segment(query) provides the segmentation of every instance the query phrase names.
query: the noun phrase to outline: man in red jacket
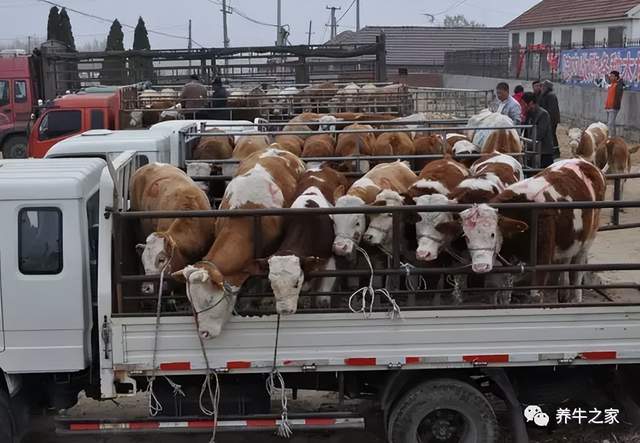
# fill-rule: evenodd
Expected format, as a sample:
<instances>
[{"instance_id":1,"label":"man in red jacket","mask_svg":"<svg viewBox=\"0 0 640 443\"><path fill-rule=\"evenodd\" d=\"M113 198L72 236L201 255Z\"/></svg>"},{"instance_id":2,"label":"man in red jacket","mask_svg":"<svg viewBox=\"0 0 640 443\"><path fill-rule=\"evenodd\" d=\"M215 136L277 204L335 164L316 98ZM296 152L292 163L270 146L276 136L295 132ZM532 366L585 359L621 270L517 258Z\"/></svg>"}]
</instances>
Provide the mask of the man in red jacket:
<instances>
[{"instance_id":1,"label":"man in red jacket","mask_svg":"<svg viewBox=\"0 0 640 443\"><path fill-rule=\"evenodd\" d=\"M605 105L605 109L607 113L608 121L609 136L612 137L616 136L616 120L621 107L621 105L624 89L624 82L620 77L620 73L617 71L612 71L609 76L610 86L609 88Z\"/></svg>"}]
</instances>

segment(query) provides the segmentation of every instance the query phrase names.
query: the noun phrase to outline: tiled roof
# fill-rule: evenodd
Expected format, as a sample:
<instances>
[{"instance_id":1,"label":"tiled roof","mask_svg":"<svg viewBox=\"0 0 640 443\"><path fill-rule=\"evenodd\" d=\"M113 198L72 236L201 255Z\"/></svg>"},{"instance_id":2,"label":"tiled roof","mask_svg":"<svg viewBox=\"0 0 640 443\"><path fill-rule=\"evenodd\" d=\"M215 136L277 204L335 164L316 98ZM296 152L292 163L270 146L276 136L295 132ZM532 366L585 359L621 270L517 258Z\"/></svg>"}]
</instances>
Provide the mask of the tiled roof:
<instances>
[{"instance_id":1,"label":"tiled roof","mask_svg":"<svg viewBox=\"0 0 640 443\"><path fill-rule=\"evenodd\" d=\"M554 25L563 25L575 23L605 21L626 18L629 11L640 4L639 0L574 0L570 1L564 0L544 0L539 3L506 25L505 28L510 29L536 28Z\"/></svg>"},{"instance_id":2,"label":"tiled roof","mask_svg":"<svg viewBox=\"0 0 640 443\"><path fill-rule=\"evenodd\" d=\"M444 65L444 52L459 50L496 48L508 46L508 30L501 28L474 28L410 27L388 27L368 26L357 32L347 31L339 34L326 44L359 44L374 43L377 36L382 33L386 34L387 54L387 64L395 66L400 65Z\"/></svg>"}]
</instances>

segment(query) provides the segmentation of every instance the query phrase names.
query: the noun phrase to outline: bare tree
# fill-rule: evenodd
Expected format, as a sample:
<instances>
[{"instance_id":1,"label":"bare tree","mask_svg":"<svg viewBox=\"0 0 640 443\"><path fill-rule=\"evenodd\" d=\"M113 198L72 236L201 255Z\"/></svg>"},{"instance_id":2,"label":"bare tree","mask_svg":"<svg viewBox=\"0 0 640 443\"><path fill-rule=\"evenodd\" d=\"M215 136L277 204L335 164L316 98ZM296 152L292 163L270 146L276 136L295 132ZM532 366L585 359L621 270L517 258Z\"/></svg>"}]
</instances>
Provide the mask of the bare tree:
<instances>
[{"instance_id":1,"label":"bare tree","mask_svg":"<svg viewBox=\"0 0 640 443\"><path fill-rule=\"evenodd\" d=\"M473 20L469 20L463 15L457 15L453 16L446 16L444 20L444 27L485 27L485 24L480 23Z\"/></svg>"}]
</instances>

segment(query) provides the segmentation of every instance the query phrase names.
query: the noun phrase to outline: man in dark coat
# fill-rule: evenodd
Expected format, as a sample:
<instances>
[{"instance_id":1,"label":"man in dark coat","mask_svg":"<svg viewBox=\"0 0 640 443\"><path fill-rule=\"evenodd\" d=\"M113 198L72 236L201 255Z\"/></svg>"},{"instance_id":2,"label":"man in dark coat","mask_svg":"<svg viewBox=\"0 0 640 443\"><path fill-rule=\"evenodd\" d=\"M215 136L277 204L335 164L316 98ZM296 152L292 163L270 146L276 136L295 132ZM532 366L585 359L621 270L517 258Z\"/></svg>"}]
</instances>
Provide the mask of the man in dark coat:
<instances>
[{"instance_id":1,"label":"man in dark coat","mask_svg":"<svg viewBox=\"0 0 640 443\"><path fill-rule=\"evenodd\" d=\"M224 87L220 78L216 77L212 83L212 89L213 93L211 99L210 106L212 109L210 113L210 118L216 120L230 120L230 115L227 109L227 105L229 94L226 88Z\"/></svg>"},{"instance_id":2,"label":"man in dark coat","mask_svg":"<svg viewBox=\"0 0 640 443\"><path fill-rule=\"evenodd\" d=\"M180 96L183 112L186 111L184 115L197 119L206 118L206 108L208 104L207 96L208 94L207 88L201 83L198 76L194 74L190 76L191 80L183 88Z\"/></svg>"},{"instance_id":3,"label":"man in dark coat","mask_svg":"<svg viewBox=\"0 0 640 443\"><path fill-rule=\"evenodd\" d=\"M551 121L551 128L553 140L554 154L558 158L560 154L559 149L559 144L557 136L557 128L561 121L558 99L554 91L554 87L552 82L548 80L545 80L542 85L542 89L541 93L538 97L538 105L549 113Z\"/></svg>"},{"instance_id":4,"label":"man in dark coat","mask_svg":"<svg viewBox=\"0 0 640 443\"><path fill-rule=\"evenodd\" d=\"M553 164L554 156L553 136L551 129L551 119L549 113L544 109L538 105L538 99L534 93L528 92L523 95L523 101L526 107L527 120L525 124L535 126L536 130L535 133L538 144L538 149L541 154L541 167L545 168ZM533 140L533 128L526 130L526 136Z\"/></svg>"}]
</instances>

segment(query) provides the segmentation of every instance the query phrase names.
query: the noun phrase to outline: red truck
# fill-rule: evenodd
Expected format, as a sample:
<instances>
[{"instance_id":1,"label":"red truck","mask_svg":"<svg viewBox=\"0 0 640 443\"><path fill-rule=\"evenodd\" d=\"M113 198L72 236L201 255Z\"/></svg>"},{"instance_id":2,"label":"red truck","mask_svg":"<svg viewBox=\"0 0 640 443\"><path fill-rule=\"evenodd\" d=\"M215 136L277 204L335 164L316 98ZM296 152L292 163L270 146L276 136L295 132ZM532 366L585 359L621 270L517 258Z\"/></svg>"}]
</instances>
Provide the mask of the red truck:
<instances>
[{"instance_id":1,"label":"red truck","mask_svg":"<svg viewBox=\"0 0 640 443\"><path fill-rule=\"evenodd\" d=\"M35 71L31 68L31 57L21 55L16 51L5 51L0 56L0 149L5 158L23 158L27 156L27 132L33 108L37 104L35 75L31 74Z\"/></svg>"}]
</instances>

